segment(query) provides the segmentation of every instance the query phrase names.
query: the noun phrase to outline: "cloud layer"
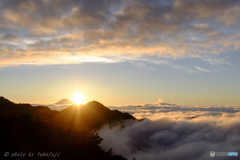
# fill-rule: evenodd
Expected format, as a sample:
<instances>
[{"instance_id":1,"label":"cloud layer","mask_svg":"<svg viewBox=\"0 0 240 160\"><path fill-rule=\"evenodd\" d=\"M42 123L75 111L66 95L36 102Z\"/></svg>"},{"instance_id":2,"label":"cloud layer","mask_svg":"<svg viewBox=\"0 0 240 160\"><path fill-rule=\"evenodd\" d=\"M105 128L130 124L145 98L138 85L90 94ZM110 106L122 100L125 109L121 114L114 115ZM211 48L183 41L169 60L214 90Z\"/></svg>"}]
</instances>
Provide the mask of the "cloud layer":
<instances>
[{"instance_id":1,"label":"cloud layer","mask_svg":"<svg viewBox=\"0 0 240 160\"><path fill-rule=\"evenodd\" d=\"M180 105L163 102L162 98L159 98L158 102L155 104L146 104L142 106L123 106L119 107L113 106L109 106L107 107L113 110L117 110L116 109L123 112L127 112L139 119L143 118L147 118L153 120L166 117L170 117L174 119L182 119L180 120L188 119L192 119L192 117L197 118L208 116L220 116L230 114L234 114L240 112L240 106L228 106L212 105L206 106L208 105L202 106L194 106L190 105L186 106L184 105Z\"/></svg>"},{"instance_id":2,"label":"cloud layer","mask_svg":"<svg viewBox=\"0 0 240 160\"><path fill-rule=\"evenodd\" d=\"M189 0L185 1L177 0L152 0L148 1L138 0L83 0L79 1L75 0L37 0L33 1L29 0L20 0L18 1L10 0L8 1L0 1L0 57L1 59L0 66L5 66L25 64L33 64L37 65L48 64L61 64L76 63L92 61L109 62L109 58L101 59L102 56L118 57L140 57L144 54L151 55L156 55L164 57L197 57L202 55L217 54L233 50L239 50L240 45L239 36L239 14L240 2L236 0L223 1L223 0L208 1L202 0ZM88 60L83 56L89 56Z\"/></svg>"},{"instance_id":3,"label":"cloud layer","mask_svg":"<svg viewBox=\"0 0 240 160\"><path fill-rule=\"evenodd\" d=\"M112 148L115 154L120 154L130 159L136 158L138 160L153 160L157 159L168 160L184 160L188 159L195 160L200 160L213 159L210 155L210 151L221 152L240 152L240 108L237 106L188 106L181 106L165 103L161 103L163 104L139 106L125 106L123 110L127 110L135 116L140 117L150 118L137 123L135 122L130 122L132 124L125 127L119 126L112 127L106 126L99 131L100 135L103 139L102 146L105 150ZM213 157L216 159L238 159L238 157L228 157Z\"/></svg>"}]
</instances>

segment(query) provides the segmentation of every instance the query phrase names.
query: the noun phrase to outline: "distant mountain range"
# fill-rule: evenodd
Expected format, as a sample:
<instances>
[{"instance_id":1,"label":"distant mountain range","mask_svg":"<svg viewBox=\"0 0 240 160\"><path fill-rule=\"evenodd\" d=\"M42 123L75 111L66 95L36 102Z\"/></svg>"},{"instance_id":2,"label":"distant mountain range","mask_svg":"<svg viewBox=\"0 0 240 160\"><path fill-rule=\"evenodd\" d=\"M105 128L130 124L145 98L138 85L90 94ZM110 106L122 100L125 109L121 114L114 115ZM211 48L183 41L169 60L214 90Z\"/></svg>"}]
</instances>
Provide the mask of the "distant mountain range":
<instances>
[{"instance_id":1,"label":"distant mountain range","mask_svg":"<svg viewBox=\"0 0 240 160\"><path fill-rule=\"evenodd\" d=\"M47 107L41 106L33 107L29 104L16 104L0 96L0 122L1 134L0 138L2 147L4 146L3 151L1 148L1 155L4 155L4 152L30 152L37 151L52 152L54 151L62 153L60 159L80 159L78 158L87 159L109 159L124 160L125 158L119 155L115 155L110 151L106 152L101 149L100 144L102 140L96 131L105 124L113 125L116 123L122 123L126 120L136 121L136 118L127 113L123 113L117 110L110 110L100 103L96 101L89 102L85 105L73 105L61 111L52 111ZM64 99L58 102L68 104L70 100Z\"/></svg>"},{"instance_id":2,"label":"distant mountain range","mask_svg":"<svg viewBox=\"0 0 240 160\"><path fill-rule=\"evenodd\" d=\"M107 123L111 124L112 123L119 122L121 121L130 119L134 120L137 119L128 113L123 113L117 110L111 110L106 107L100 103L96 101L94 101L90 102L85 105L72 105L61 111L53 111L48 108L49 107L43 106L39 106L33 107L29 104L25 104L21 103L20 104L16 104L3 97L0 97L0 109L1 113L0 114L1 116L18 117L22 115L30 114L37 115L39 119L43 118L48 118L53 115L55 120L60 122L64 121L65 123L69 121L73 121L73 118L76 122L80 122L83 123L87 125L93 129L96 129ZM71 101L67 99L62 99L60 102L62 103Z\"/></svg>"},{"instance_id":3,"label":"distant mountain range","mask_svg":"<svg viewBox=\"0 0 240 160\"><path fill-rule=\"evenodd\" d=\"M58 105L62 104L60 105L65 104L74 104L72 101L66 98L65 98L61 100L54 104L60 104Z\"/></svg>"}]
</instances>

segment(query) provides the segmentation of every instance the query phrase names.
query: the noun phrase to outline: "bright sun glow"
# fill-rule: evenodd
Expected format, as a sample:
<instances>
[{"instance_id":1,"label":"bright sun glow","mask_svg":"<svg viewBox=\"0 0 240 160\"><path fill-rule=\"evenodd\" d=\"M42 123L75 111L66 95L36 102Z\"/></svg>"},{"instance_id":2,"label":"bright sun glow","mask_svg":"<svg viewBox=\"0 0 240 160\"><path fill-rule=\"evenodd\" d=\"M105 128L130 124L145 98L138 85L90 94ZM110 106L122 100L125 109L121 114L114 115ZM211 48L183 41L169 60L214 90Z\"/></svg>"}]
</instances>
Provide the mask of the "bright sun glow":
<instances>
[{"instance_id":1,"label":"bright sun glow","mask_svg":"<svg viewBox=\"0 0 240 160\"><path fill-rule=\"evenodd\" d=\"M74 95L73 100L74 103L77 104L83 104L84 102L84 96L83 95L78 93L79 94Z\"/></svg>"}]
</instances>

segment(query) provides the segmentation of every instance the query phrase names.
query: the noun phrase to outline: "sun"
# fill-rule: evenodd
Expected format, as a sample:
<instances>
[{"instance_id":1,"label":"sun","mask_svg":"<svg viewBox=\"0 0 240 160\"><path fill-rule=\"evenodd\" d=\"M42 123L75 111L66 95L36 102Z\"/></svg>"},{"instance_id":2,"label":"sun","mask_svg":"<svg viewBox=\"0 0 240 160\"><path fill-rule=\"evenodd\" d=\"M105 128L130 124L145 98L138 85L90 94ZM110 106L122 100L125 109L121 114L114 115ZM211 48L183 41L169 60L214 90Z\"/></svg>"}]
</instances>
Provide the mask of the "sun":
<instances>
[{"instance_id":1,"label":"sun","mask_svg":"<svg viewBox=\"0 0 240 160\"><path fill-rule=\"evenodd\" d=\"M83 104L84 103L84 99L85 99L83 95L78 93L74 95L73 99L72 99L75 104Z\"/></svg>"}]
</instances>

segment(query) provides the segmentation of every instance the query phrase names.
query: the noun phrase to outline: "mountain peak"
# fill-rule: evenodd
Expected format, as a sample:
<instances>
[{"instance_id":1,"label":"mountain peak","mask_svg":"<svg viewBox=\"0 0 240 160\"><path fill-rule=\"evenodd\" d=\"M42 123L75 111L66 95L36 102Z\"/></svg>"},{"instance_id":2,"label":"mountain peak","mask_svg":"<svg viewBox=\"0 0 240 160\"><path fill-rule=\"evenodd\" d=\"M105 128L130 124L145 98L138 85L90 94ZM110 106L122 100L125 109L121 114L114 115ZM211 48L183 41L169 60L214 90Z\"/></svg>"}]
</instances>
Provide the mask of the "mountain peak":
<instances>
[{"instance_id":1,"label":"mountain peak","mask_svg":"<svg viewBox=\"0 0 240 160\"><path fill-rule=\"evenodd\" d=\"M104 106L104 105L97 101L94 100L89 102L85 105L99 105Z\"/></svg>"},{"instance_id":2,"label":"mountain peak","mask_svg":"<svg viewBox=\"0 0 240 160\"><path fill-rule=\"evenodd\" d=\"M102 104L96 101L91 101L84 105L81 105L81 107L73 105L59 112L58 118L65 123L71 123L72 126L83 124L87 125L89 128L96 129L100 128L102 126L107 123L111 124L121 122L119 121L128 120L135 120L136 118L131 115L127 113L123 113L117 110L113 111L106 107Z\"/></svg>"},{"instance_id":3,"label":"mountain peak","mask_svg":"<svg viewBox=\"0 0 240 160\"><path fill-rule=\"evenodd\" d=\"M92 102L88 102L85 106L85 107L90 108L97 111L98 112L104 113L107 114L110 110L110 109L104 106L104 105L97 101L90 101Z\"/></svg>"},{"instance_id":4,"label":"mountain peak","mask_svg":"<svg viewBox=\"0 0 240 160\"><path fill-rule=\"evenodd\" d=\"M66 98L65 98L61 100L54 104L74 104L72 101Z\"/></svg>"},{"instance_id":5,"label":"mountain peak","mask_svg":"<svg viewBox=\"0 0 240 160\"><path fill-rule=\"evenodd\" d=\"M5 98L1 96L0 99L0 103L14 103Z\"/></svg>"}]
</instances>

